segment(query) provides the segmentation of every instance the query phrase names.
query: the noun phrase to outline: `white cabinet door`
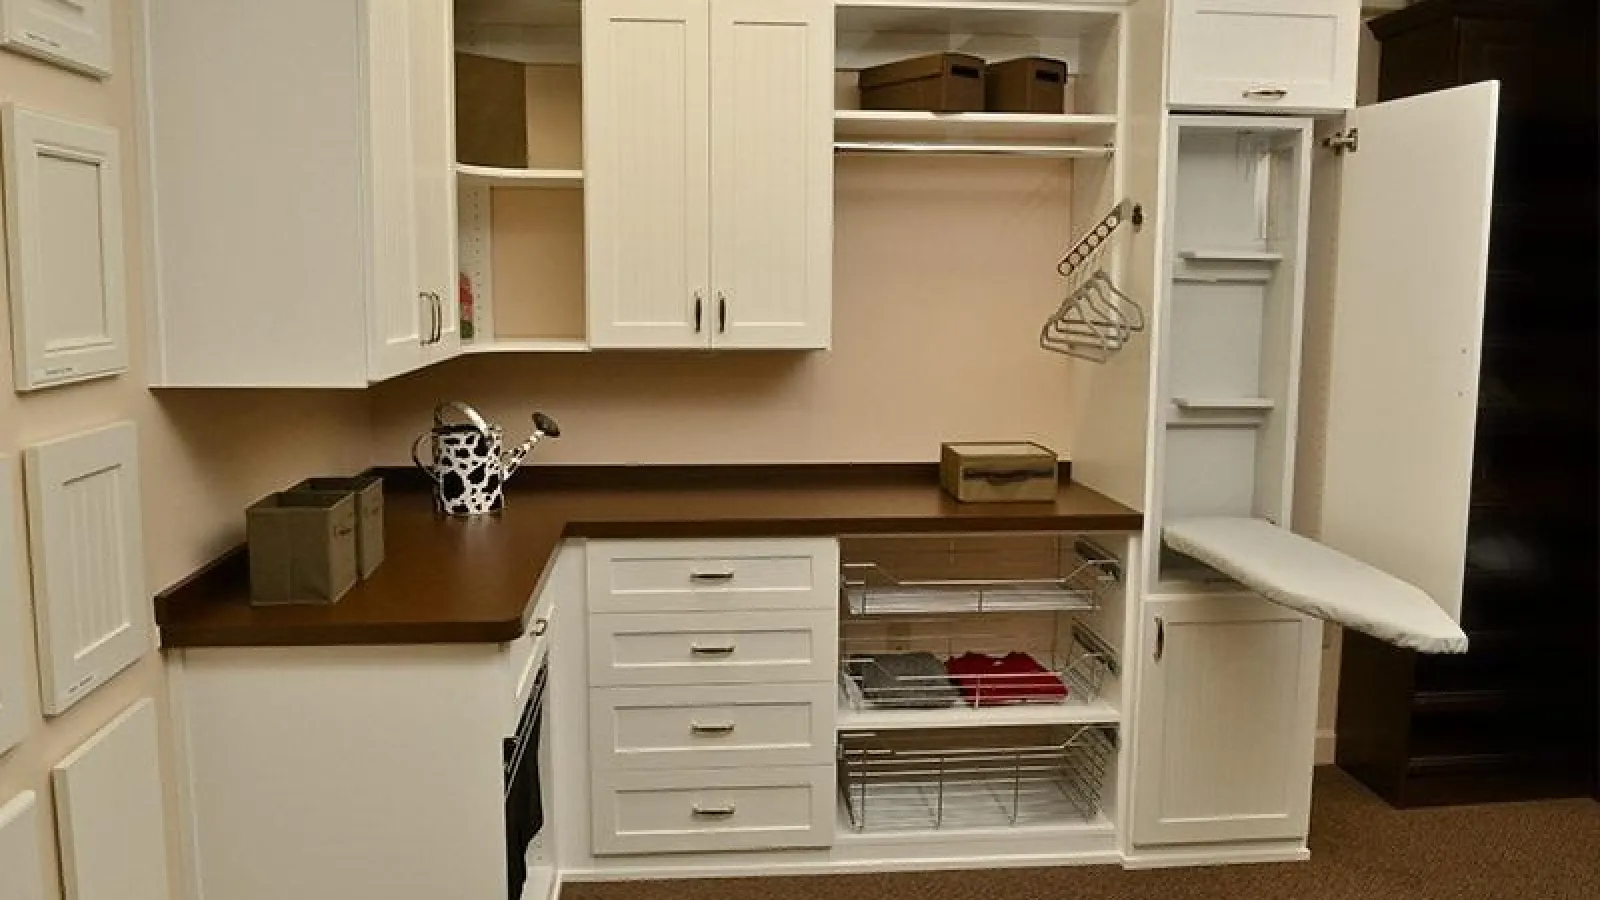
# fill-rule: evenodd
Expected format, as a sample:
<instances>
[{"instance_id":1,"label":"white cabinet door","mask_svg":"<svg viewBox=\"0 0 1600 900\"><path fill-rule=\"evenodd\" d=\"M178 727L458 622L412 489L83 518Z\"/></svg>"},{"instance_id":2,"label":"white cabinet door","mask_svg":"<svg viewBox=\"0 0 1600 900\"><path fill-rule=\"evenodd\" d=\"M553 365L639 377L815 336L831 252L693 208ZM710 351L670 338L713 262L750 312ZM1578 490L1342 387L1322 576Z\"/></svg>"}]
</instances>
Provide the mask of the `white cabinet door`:
<instances>
[{"instance_id":1,"label":"white cabinet door","mask_svg":"<svg viewBox=\"0 0 1600 900\"><path fill-rule=\"evenodd\" d=\"M827 348L830 336L833 181L834 14L831 5L810 0L713 0L711 8L711 164L712 282L714 293L714 347Z\"/></svg>"},{"instance_id":2,"label":"white cabinet door","mask_svg":"<svg viewBox=\"0 0 1600 900\"><path fill-rule=\"evenodd\" d=\"M1346 120L1358 139L1357 150L1344 154L1320 541L1421 588L1460 622L1485 298L1498 88L1492 81L1356 109Z\"/></svg>"},{"instance_id":3,"label":"white cabinet door","mask_svg":"<svg viewBox=\"0 0 1600 900\"><path fill-rule=\"evenodd\" d=\"M99 76L110 75L112 67L111 0L0 0L0 44L72 69Z\"/></svg>"},{"instance_id":4,"label":"white cabinet door","mask_svg":"<svg viewBox=\"0 0 1600 900\"><path fill-rule=\"evenodd\" d=\"M170 900L165 799L154 702L143 698L52 769L66 900Z\"/></svg>"},{"instance_id":5,"label":"white cabinet door","mask_svg":"<svg viewBox=\"0 0 1600 900\"><path fill-rule=\"evenodd\" d=\"M58 715L150 650L149 602L144 580L137 438L134 425L127 423L29 447L25 452L28 516L43 707L47 715Z\"/></svg>"},{"instance_id":6,"label":"white cabinet door","mask_svg":"<svg viewBox=\"0 0 1600 900\"><path fill-rule=\"evenodd\" d=\"M118 136L116 130L68 121L7 104L0 108L0 136L3 140L4 210L17 390L29 390L119 373L127 369L129 356L126 304Z\"/></svg>"},{"instance_id":7,"label":"white cabinet door","mask_svg":"<svg viewBox=\"0 0 1600 900\"><path fill-rule=\"evenodd\" d=\"M1170 36L1169 101L1172 106L1203 109L1346 110L1355 105L1360 0L1174 0Z\"/></svg>"},{"instance_id":8,"label":"white cabinet door","mask_svg":"<svg viewBox=\"0 0 1600 900\"><path fill-rule=\"evenodd\" d=\"M1304 838L1308 828L1319 667L1320 622L1250 596L1157 597L1147 601L1138 697L1131 839L1136 846Z\"/></svg>"},{"instance_id":9,"label":"white cabinet door","mask_svg":"<svg viewBox=\"0 0 1600 900\"><path fill-rule=\"evenodd\" d=\"M410 53L408 75L411 114L414 257L414 289L429 298L424 325L431 325L431 337L424 354L429 364L456 356L460 346L457 280L456 195L454 128L453 4L447 0L407 0L411 11Z\"/></svg>"},{"instance_id":10,"label":"white cabinet door","mask_svg":"<svg viewBox=\"0 0 1600 900\"><path fill-rule=\"evenodd\" d=\"M0 900L46 900L42 873L44 866L39 837L39 825L36 795L31 791L26 791L0 806Z\"/></svg>"},{"instance_id":11,"label":"white cabinet door","mask_svg":"<svg viewBox=\"0 0 1600 900\"><path fill-rule=\"evenodd\" d=\"M11 457L0 457L0 758L21 741L29 729L31 714L26 696L24 611L26 604L26 561L17 526L17 517L20 511L16 486L16 468Z\"/></svg>"},{"instance_id":12,"label":"white cabinet door","mask_svg":"<svg viewBox=\"0 0 1600 900\"><path fill-rule=\"evenodd\" d=\"M712 315L710 289L709 93L709 0L593 0L584 4L584 105L589 341L595 348L668 348L708 346Z\"/></svg>"},{"instance_id":13,"label":"white cabinet door","mask_svg":"<svg viewBox=\"0 0 1600 900\"><path fill-rule=\"evenodd\" d=\"M369 236L372 258L369 280L369 378L374 381L408 372L426 364L437 318L437 305L417 279L418 244L416 175L418 134L412 108L410 82L414 21L411 1L368 4L368 64L366 73L368 98L368 169L371 180Z\"/></svg>"}]
</instances>

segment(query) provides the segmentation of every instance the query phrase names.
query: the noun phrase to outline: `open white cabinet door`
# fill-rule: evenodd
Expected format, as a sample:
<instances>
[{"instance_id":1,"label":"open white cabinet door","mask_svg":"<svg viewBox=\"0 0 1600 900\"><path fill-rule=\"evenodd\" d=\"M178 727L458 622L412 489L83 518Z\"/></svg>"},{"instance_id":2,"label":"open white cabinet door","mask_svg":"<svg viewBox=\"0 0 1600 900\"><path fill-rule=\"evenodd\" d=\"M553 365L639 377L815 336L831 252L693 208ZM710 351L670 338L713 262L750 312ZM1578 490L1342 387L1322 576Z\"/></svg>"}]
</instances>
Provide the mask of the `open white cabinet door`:
<instances>
[{"instance_id":1,"label":"open white cabinet door","mask_svg":"<svg viewBox=\"0 0 1600 900\"><path fill-rule=\"evenodd\" d=\"M1499 84L1486 82L1356 109L1346 123L1358 132L1359 148L1344 157L1320 541L1422 589L1458 624L1461 612L1484 313Z\"/></svg>"}]
</instances>

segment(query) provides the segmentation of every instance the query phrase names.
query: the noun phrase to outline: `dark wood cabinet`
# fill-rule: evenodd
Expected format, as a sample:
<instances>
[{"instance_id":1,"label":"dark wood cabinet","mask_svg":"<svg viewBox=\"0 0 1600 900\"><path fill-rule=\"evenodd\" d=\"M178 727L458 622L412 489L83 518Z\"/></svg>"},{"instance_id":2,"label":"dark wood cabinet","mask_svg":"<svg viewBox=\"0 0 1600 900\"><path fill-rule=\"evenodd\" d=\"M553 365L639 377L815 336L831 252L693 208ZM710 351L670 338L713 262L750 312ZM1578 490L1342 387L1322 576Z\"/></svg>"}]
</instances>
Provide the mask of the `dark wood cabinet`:
<instances>
[{"instance_id":1,"label":"dark wood cabinet","mask_svg":"<svg viewBox=\"0 0 1600 900\"><path fill-rule=\"evenodd\" d=\"M1426 657L1347 631L1342 651L1337 754L1338 763L1396 806L1591 794L1597 789L1597 627L1600 623L1600 533L1597 529L1600 391L1597 196L1595 2L1426 0L1368 23L1381 45L1379 99L1388 100L1488 79L1502 82L1489 278L1463 619L1472 649L1460 657Z\"/></svg>"}]
</instances>

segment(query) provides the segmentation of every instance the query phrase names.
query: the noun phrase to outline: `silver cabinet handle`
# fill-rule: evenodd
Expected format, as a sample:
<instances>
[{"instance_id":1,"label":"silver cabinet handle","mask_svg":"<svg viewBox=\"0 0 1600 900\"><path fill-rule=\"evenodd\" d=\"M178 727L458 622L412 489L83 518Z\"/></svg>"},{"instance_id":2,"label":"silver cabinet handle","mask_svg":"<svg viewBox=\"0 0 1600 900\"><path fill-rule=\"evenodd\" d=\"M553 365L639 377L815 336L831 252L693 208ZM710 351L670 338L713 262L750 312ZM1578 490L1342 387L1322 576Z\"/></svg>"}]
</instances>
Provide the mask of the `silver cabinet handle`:
<instances>
[{"instance_id":1,"label":"silver cabinet handle","mask_svg":"<svg viewBox=\"0 0 1600 900\"><path fill-rule=\"evenodd\" d=\"M433 295L436 312L434 338L434 343L442 342L443 322L445 311L442 296L439 292L434 292Z\"/></svg>"},{"instance_id":2,"label":"silver cabinet handle","mask_svg":"<svg viewBox=\"0 0 1600 900\"><path fill-rule=\"evenodd\" d=\"M692 814L697 817L716 818L725 818L733 816L737 808L731 804L716 806L703 806L695 803L692 807Z\"/></svg>"},{"instance_id":3,"label":"silver cabinet handle","mask_svg":"<svg viewBox=\"0 0 1600 900\"><path fill-rule=\"evenodd\" d=\"M704 724L697 722L690 722L690 730L692 734L701 735L715 735L719 736L731 734L735 731L736 725L731 722Z\"/></svg>"},{"instance_id":4,"label":"silver cabinet handle","mask_svg":"<svg viewBox=\"0 0 1600 900\"><path fill-rule=\"evenodd\" d=\"M1288 90L1280 88L1254 88L1243 91L1243 97L1247 99L1272 100L1280 100L1287 96Z\"/></svg>"},{"instance_id":5,"label":"silver cabinet handle","mask_svg":"<svg viewBox=\"0 0 1600 900\"><path fill-rule=\"evenodd\" d=\"M695 655L708 656L724 656L733 654L737 648L735 644L730 643L723 645L714 645L710 646L698 644L691 644L690 649L691 653Z\"/></svg>"},{"instance_id":6,"label":"silver cabinet handle","mask_svg":"<svg viewBox=\"0 0 1600 900\"><path fill-rule=\"evenodd\" d=\"M432 342L433 324L435 320L436 308L433 303L431 292L422 291L417 294L418 299L425 305L428 312L429 324L426 331L419 327L419 345L426 346Z\"/></svg>"},{"instance_id":7,"label":"silver cabinet handle","mask_svg":"<svg viewBox=\"0 0 1600 900\"><path fill-rule=\"evenodd\" d=\"M702 290L696 289L693 294L694 306L693 314L694 332L698 334L702 331L702 326L704 295Z\"/></svg>"},{"instance_id":8,"label":"silver cabinet handle","mask_svg":"<svg viewBox=\"0 0 1600 900\"><path fill-rule=\"evenodd\" d=\"M1164 655L1165 636L1164 619L1158 616L1156 619L1156 637L1154 653L1154 660L1160 663Z\"/></svg>"},{"instance_id":9,"label":"silver cabinet handle","mask_svg":"<svg viewBox=\"0 0 1600 900\"><path fill-rule=\"evenodd\" d=\"M720 570L718 571L701 571L691 572L689 577L692 581L701 582L722 582L731 581L736 574L730 570Z\"/></svg>"},{"instance_id":10,"label":"silver cabinet handle","mask_svg":"<svg viewBox=\"0 0 1600 900\"><path fill-rule=\"evenodd\" d=\"M544 618L536 618L530 631L533 636L542 636L547 632L549 621Z\"/></svg>"},{"instance_id":11,"label":"silver cabinet handle","mask_svg":"<svg viewBox=\"0 0 1600 900\"><path fill-rule=\"evenodd\" d=\"M719 290L716 294L718 306L718 333L726 333L727 317L727 297L725 292Z\"/></svg>"}]
</instances>

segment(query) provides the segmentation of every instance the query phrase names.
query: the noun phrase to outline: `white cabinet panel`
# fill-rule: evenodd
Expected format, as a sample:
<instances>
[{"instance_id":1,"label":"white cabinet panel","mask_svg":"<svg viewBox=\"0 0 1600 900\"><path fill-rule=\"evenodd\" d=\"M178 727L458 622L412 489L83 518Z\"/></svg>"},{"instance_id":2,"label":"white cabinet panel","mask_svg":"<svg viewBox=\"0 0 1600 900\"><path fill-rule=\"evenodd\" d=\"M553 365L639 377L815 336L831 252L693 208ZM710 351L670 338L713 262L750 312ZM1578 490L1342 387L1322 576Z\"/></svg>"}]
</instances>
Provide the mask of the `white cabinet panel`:
<instances>
[{"instance_id":1,"label":"white cabinet panel","mask_svg":"<svg viewBox=\"0 0 1600 900\"><path fill-rule=\"evenodd\" d=\"M831 609L765 612L631 614L596 614L589 617L590 685L753 684L780 682L829 681L836 677L837 612Z\"/></svg>"},{"instance_id":2,"label":"white cabinet panel","mask_svg":"<svg viewBox=\"0 0 1600 900\"><path fill-rule=\"evenodd\" d=\"M52 769L66 900L170 900L166 820L155 703L143 698Z\"/></svg>"},{"instance_id":3,"label":"white cabinet panel","mask_svg":"<svg viewBox=\"0 0 1600 900\"><path fill-rule=\"evenodd\" d=\"M46 714L57 715L150 650L149 600L144 585L137 437L133 424L125 423L30 447L26 450L27 496L43 704Z\"/></svg>"},{"instance_id":4,"label":"white cabinet panel","mask_svg":"<svg viewBox=\"0 0 1600 900\"><path fill-rule=\"evenodd\" d=\"M30 721L25 656L24 611L27 597L24 576L26 562L16 525L19 508L15 466L11 457L0 457L0 756L10 750L26 735Z\"/></svg>"},{"instance_id":5,"label":"white cabinet panel","mask_svg":"<svg viewBox=\"0 0 1600 900\"><path fill-rule=\"evenodd\" d=\"M1308 828L1319 666L1320 622L1250 596L1157 598L1148 601L1137 717L1131 841L1143 845L1304 838Z\"/></svg>"},{"instance_id":6,"label":"white cabinet panel","mask_svg":"<svg viewBox=\"0 0 1600 900\"><path fill-rule=\"evenodd\" d=\"M830 538L812 539L646 540L590 541L587 546L586 559L590 610L597 612L744 612L781 609L835 609L838 601L839 552L837 542Z\"/></svg>"},{"instance_id":7,"label":"white cabinet panel","mask_svg":"<svg viewBox=\"0 0 1600 900\"><path fill-rule=\"evenodd\" d=\"M811 767L599 773L593 777L593 844L595 854L749 850L829 846L833 840L836 784L833 765Z\"/></svg>"},{"instance_id":8,"label":"white cabinet panel","mask_svg":"<svg viewBox=\"0 0 1600 900\"><path fill-rule=\"evenodd\" d=\"M455 5L438 0L407 0L411 16L410 55L407 77L410 96L411 139L413 147L411 181L414 204L412 225L415 235L414 281L416 292L429 294L436 318L432 340L426 350L429 363L451 358L459 350L459 329L456 218L457 214L455 160L453 22Z\"/></svg>"},{"instance_id":9,"label":"white cabinet panel","mask_svg":"<svg viewBox=\"0 0 1600 900\"><path fill-rule=\"evenodd\" d=\"M99 76L110 75L112 68L112 54L110 9L112 0L0 0L0 45L80 71Z\"/></svg>"},{"instance_id":10,"label":"white cabinet panel","mask_svg":"<svg viewBox=\"0 0 1600 900\"><path fill-rule=\"evenodd\" d=\"M43 859L40 850L38 817L36 795L28 790L0 806L0 900L46 900L42 875Z\"/></svg>"},{"instance_id":11,"label":"white cabinet panel","mask_svg":"<svg viewBox=\"0 0 1600 900\"><path fill-rule=\"evenodd\" d=\"M1460 621L1483 325L1498 86L1489 82L1389 102L1356 110L1346 122L1358 134L1358 150L1344 155L1320 541L1421 588L1455 619Z\"/></svg>"},{"instance_id":12,"label":"white cabinet panel","mask_svg":"<svg viewBox=\"0 0 1600 900\"><path fill-rule=\"evenodd\" d=\"M707 0L593 0L584 4L584 131L588 270L589 342L595 348L706 346L710 326L709 57L709 6Z\"/></svg>"},{"instance_id":13,"label":"white cabinet panel","mask_svg":"<svg viewBox=\"0 0 1600 900\"><path fill-rule=\"evenodd\" d=\"M0 126L3 130L5 210L16 384L21 391L119 373L128 367L128 348L118 136L116 130L69 122L9 104L0 109Z\"/></svg>"},{"instance_id":14,"label":"white cabinet panel","mask_svg":"<svg viewBox=\"0 0 1600 900\"><path fill-rule=\"evenodd\" d=\"M837 687L832 680L806 684L710 685L597 689L591 692L590 715L592 761L596 767L612 769L645 769L828 764L833 760Z\"/></svg>"},{"instance_id":15,"label":"white cabinet panel","mask_svg":"<svg viewBox=\"0 0 1600 900\"><path fill-rule=\"evenodd\" d=\"M829 342L832 280L833 130L833 12L829 4L802 0L713 0L711 10L712 122L712 280L715 304L714 346L745 347L827 348Z\"/></svg>"},{"instance_id":16,"label":"white cabinet panel","mask_svg":"<svg viewBox=\"0 0 1600 900\"><path fill-rule=\"evenodd\" d=\"M1358 0L1175 0L1172 11L1168 100L1173 106L1209 109L1345 110L1354 106L1360 21Z\"/></svg>"}]
</instances>

